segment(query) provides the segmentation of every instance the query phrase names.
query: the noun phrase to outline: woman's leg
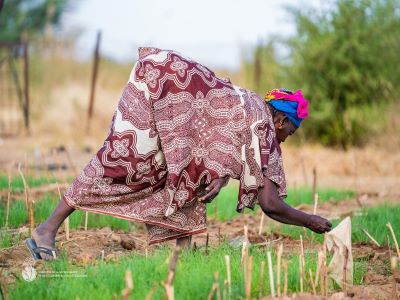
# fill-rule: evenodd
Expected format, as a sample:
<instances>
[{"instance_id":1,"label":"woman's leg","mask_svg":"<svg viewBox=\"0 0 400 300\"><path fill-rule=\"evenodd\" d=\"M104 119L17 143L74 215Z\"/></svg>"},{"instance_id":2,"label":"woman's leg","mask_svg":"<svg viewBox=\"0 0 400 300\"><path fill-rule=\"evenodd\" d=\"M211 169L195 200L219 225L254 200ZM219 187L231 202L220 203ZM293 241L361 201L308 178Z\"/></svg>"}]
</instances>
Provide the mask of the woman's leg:
<instances>
[{"instance_id":1,"label":"woman's leg","mask_svg":"<svg viewBox=\"0 0 400 300\"><path fill-rule=\"evenodd\" d=\"M176 241L176 246L178 246L182 249L190 249L191 245L192 236L186 236L188 237L178 238Z\"/></svg>"},{"instance_id":2,"label":"woman's leg","mask_svg":"<svg viewBox=\"0 0 400 300\"><path fill-rule=\"evenodd\" d=\"M61 199L58 205L49 218L43 223L38 226L32 233L32 237L35 241L37 245L48 248L53 249L55 248L55 240L56 234L58 229L62 223L74 210L74 209L67 205L65 201Z\"/></svg>"}]
</instances>

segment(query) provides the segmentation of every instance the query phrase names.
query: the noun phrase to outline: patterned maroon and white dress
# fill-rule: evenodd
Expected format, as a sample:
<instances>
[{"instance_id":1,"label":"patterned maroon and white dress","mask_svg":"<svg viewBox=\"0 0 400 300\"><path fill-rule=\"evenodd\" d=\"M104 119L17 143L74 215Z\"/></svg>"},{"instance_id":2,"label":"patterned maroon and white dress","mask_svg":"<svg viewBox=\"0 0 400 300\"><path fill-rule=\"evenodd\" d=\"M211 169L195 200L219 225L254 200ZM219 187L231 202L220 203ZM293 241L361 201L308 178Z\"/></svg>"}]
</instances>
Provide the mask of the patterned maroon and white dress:
<instances>
[{"instance_id":1,"label":"patterned maroon and white dress","mask_svg":"<svg viewBox=\"0 0 400 300\"><path fill-rule=\"evenodd\" d=\"M204 194L205 187L214 179L226 176L240 180L237 210L242 212L245 207L253 208L257 202L257 192L263 185L263 176L268 177L277 184L280 196L286 196L286 187L280 149L276 139L272 117L263 99L254 93L232 85L229 80L219 78L208 68L175 52L151 48L139 48L139 58L132 71L114 114L107 138L100 149L78 176L64 195L66 202L73 208L94 212L145 223L149 232L149 244L157 243L206 231L206 206L198 201L198 197Z\"/></svg>"}]
</instances>

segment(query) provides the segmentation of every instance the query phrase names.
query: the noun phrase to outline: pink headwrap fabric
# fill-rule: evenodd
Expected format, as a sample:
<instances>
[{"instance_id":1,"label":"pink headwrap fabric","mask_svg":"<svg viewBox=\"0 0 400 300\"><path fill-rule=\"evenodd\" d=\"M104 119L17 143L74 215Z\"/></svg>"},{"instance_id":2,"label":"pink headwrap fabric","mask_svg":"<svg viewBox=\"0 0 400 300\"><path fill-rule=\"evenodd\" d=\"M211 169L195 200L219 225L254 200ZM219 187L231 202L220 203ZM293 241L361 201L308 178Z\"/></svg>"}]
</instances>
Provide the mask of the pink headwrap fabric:
<instances>
[{"instance_id":1,"label":"pink headwrap fabric","mask_svg":"<svg viewBox=\"0 0 400 300\"><path fill-rule=\"evenodd\" d=\"M272 89L265 97L266 100L285 100L290 101L297 102L298 106L297 107L297 117L301 119L304 119L308 117L308 105L309 103L307 99L305 99L303 95L301 90L296 90L293 94L282 91L278 89Z\"/></svg>"}]
</instances>

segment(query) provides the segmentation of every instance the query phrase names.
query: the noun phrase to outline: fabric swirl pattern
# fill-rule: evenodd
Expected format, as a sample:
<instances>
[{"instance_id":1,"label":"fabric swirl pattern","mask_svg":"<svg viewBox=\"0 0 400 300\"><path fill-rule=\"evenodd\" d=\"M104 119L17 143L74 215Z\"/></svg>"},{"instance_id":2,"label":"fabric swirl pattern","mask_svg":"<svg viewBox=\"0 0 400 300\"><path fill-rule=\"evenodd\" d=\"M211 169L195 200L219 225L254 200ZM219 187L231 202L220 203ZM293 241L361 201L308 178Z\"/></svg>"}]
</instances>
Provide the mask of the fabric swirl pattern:
<instances>
[{"instance_id":1,"label":"fabric swirl pattern","mask_svg":"<svg viewBox=\"0 0 400 300\"><path fill-rule=\"evenodd\" d=\"M276 139L272 117L263 99L254 93L232 85L229 80L218 78L212 71L198 63L175 52L153 48L139 48L139 59L135 65L115 111L108 137L97 153L72 184L64 196L67 203L75 208L110 215L129 220L146 223L149 233L149 243L155 243L206 231L206 207L196 199L204 193L205 187L214 179L227 176L240 181L237 210L242 212L245 207L253 208L257 201L258 190L263 186L263 177L268 177L278 185L280 197L287 194L280 149Z\"/></svg>"}]
</instances>

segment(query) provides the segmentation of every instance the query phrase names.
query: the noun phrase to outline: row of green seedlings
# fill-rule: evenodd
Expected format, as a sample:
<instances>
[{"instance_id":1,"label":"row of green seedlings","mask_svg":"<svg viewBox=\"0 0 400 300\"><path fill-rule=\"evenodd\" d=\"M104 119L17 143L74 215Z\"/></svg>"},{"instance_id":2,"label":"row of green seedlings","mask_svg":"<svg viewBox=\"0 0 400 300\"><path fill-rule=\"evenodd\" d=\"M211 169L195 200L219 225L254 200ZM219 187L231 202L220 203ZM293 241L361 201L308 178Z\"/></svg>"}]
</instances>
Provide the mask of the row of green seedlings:
<instances>
[{"instance_id":1,"label":"row of green seedlings","mask_svg":"<svg viewBox=\"0 0 400 300\"><path fill-rule=\"evenodd\" d=\"M28 214L29 228L29 234L31 234L35 227L34 211L34 207L35 201L30 197L29 192L29 187L26 180L24 175L21 169L21 162L18 165L18 171L21 177L24 186L25 202ZM6 216L6 220L5 227L8 228L9 222L10 201L11 195L11 183L12 179L10 175L8 175L8 192L7 197ZM73 171L75 175L79 175L76 167L66 146L62 146L58 151L65 153L68 163L70 167ZM69 218L67 217L64 224L67 240L69 240ZM85 219L84 228L87 232L88 217L88 213L86 210L85 215ZM28 156L26 153L25 158L25 172L28 173ZM58 182L56 182L59 196L61 200L61 194ZM43 161L46 166L46 160L43 155ZM53 154L54 156L56 152L54 150Z\"/></svg>"},{"instance_id":2,"label":"row of green seedlings","mask_svg":"<svg viewBox=\"0 0 400 300\"><path fill-rule=\"evenodd\" d=\"M320 277L320 294L323 296L327 296L328 290L328 284L326 264L326 239L324 239L322 250L318 251L318 263L314 281L312 269L309 269L309 283L315 296L317 294L318 280ZM397 240L392 226L389 221L386 225L391 233L398 257L392 257L390 249L390 242L388 237L389 254L391 263L391 267L395 279L395 274L398 274L397 265L397 261L400 260L400 252ZM299 273L300 291L303 292L303 283L306 277L305 274L305 268L304 249L302 235L300 235L300 247L301 253L299 259ZM281 258L283 250L283 245L281 244L278 249L277 256L277 293L278 297L281 296L280 286ZM271 265L270 252L267 253L270 279L270 285L271 295L275 298L275 290ZM247 237L247 229L246 225L244 231L246 236L242 249L242 259L245 257L244 261L247 262L247 249L246 245ZM343 289L346 289L346 273L348 254L348 252L344 260L343 273ZM249 276L251 276L252 262L251 258L250 265L245 268L245 279ZM261 263L260 285L260 298L262 289L264 262ZM318 203L318 194L314 193L314 205L313 214L316 214ZM378 246L380 246L372 236L364 229L361 230L370 238L372 242ZM259 227L259 236L262 232L264 219L264 214L262 214ZM251 283L247 283L245 290L246 290L246 300L249 296ZM287 275L285 274L284 296L286 296L287 288ZM396 278L393 285L394 293L397 293ZM287 273L287 267L284 261L284 269Z\"/></svg>"},{"instance_id":3,"label":"row of green seedlings","mask_svg":"<svg viewBox=\"0 0 400 300\"><path fill-rule=\"evenodd\" d=\"M273 297L288 297L288 263L283 256L284 244L280 244L277 249L277 255L276 267L272 264L271 251L267 251L266 261L261 261L257 298L260 299L269 295L263 295L263 286L265 283L270 285L270 295ZM304 248L302 238L300 236L299 273L300 292L310 291L315 295L328 296L329 292L328 280L327 251L324 245L318 252L318 264L315 273L310 269L305 273L305 263ZM215 299L222 300L226 300L236 298L232 293L231 284L231 263L229 255L225 255L226 273L226 279L224 279L222 289L220 285L218 272L214 272L214 280L207 298L209 300ZM175 248L169 261L169 266L166 278L163 282L154 284L144 299L151 300L156 288L163 287L165 299L174 300L174 288L173 284L175 276L175 272L180 248ZM248 255L249 245L246 238L248 228L244 227L245 237L242 248L241 263L244 276L244 280L245 300L251 300L251 293L253 262L253 256ZM131 271L127 270L125 274L125 287L121 292L122 299L129 299L133 291L133 284ZM397 295L397 289L396 280L400 275L397 267L400 257L391 257L391 266L393 274L393 295ZM283 282L281 282L281 276L283 268ZM263 274L267 271L268 275Z\"/></svg>"},{"instance_id":4,"label":"row of green seedlings","mask_svg":"<svg viewBox=\"0 0 400 300\"><path fill-rule=\"evenodd\" d=\"M168 271L166 280L162 284L164 289L165 299L170 300L174 300L174 290L173 283L175 276L176 265L177 265L180 248L178 245L174 250L171 258L170 259ZM133 291L134 285L133 287L133 282L132 273L130 270L126 270L124 279L125 283L125 287L121 293L121 300L129 300ZM155 283L146 296L145 300L151 300L154 293L158 287L158 283ZM114 298L117 299L116 293L114 293ZM147 258L147 251L146 256Z\"/></svg>"},{"instance_id":5,"label":"row of green seedlings","mask_svg":"<svg viewBox=\"0 0 400 300\"><path fill-rule=\"evenodd\" d=\"M389 229L393 238L397 253L397 257L392 256L391 253L389 239L388 240L388 244L390 260L392 272L393 273L392 280L392 292L391 299L399 299L399 297L397 289L397 281L399 281L400 283L400 273L397 268L397 265L400 260L400 252L397 240L394 231L390 222L385 225L389 228Z\"/></svg>"},{"instance_id":6,"label":"row of green seedlings","mask_svg":"<svg viewBox=\"0 0 400 300\"><path fill-rule=\"evenodd\" d=\"M317 295L318 286L320 287L320 295L327 296L329 291L328 284L328 277L326 247L324 242L323 248L318 251L318 262L316 272L314 274L310 267L308 273L308 279L306 275L304 247L302 236L300 236L299 272L300 293L304 292L305 281L310 286L314 295ZM287 297L288 281L288 270L287 261L283 258L282 260L283 248L283 244L280 242L277 252L276 279L276 286L275 284L272 260L271 257L271 251L267 251L267 260L270 290L272 297ZM245 283L245 300L251 300L251 277L253 265L253 257L248 255L248 230L246 225L244 228L244 239L242 247L242 253L241 260L243 268ZM259 299L263 297L262 293L264 281L264 277L265 261L262 261L260 267L260 271L258 295ZM283 290L282 292L281 276L282 264L284 274ZM228 268L229 257L226 257ZM230 274L230 273L227 269L227 273Z\"/></svg>"}]
</instances>

